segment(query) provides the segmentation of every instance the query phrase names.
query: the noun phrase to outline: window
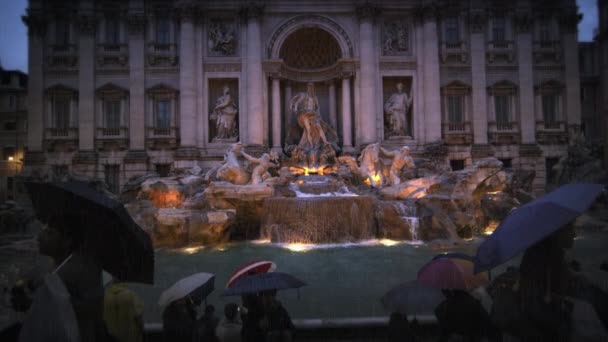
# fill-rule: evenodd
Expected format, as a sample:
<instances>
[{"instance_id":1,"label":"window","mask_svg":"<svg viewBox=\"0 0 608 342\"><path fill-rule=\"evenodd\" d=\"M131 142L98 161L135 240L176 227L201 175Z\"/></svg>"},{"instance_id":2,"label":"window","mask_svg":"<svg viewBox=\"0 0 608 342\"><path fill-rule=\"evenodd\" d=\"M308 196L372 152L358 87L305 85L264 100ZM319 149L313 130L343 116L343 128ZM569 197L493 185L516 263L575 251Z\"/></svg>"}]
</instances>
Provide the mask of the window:
<instances>
[{"instance_id":1,"label":"window","mask_svg":"<svg viewBox=\"0 0 608 342\"><path fill-rule=\"evenodd\" d=\"M55 128L58 135L60 134L63 135L63 134L67 135L67 131L69 127L69 119L70 109L69 111L70 103L70 99L66 97L55 97L53 103L53 107L52 111L53 115L53 128Z\"/></svg>"},{"instance_id":2,"label":"window","mask_svg":"<svg viewBox=\"0 0 608 342\"><path fill-rule=\"evenodd\" d=\"M3 156L2 154L2 160L6 160L5 161L9 159L9 157L15 157L15 148L11 146L7 146L2 149Z\"/></svg>"},{"instance_id":3,"label":"window","mask_svg":"<svg viewBox=\"0 0 608 342\"><path fill-rule=\"evenodd\" d=\"M492 36L495 44L498 43L503 43L506 41L506 37L505 18L501 16L493 18L492 29Z\"/></svg>"},{"instance_id":4,"label":"window","mask_svg":"<svg viewBox=\"0 0 608 342\"><path fill-rule=\"evenodd\" d=\"M559 124L557 120L557 95L553 94L546 94L542 96L542 107L543 119L545 128L559 128Z\"/></svg>"},{"instance_id":5,"label":"window","mask_svg":"<svg viewBox=\"0 0 608 342\"><path fill-rule=\"evenodd\" d=\"M22 88L26 88L27 86L27 77L23 75L20 75L19 78L19 86Z\"/></svg>"},{"instance_id":6,"label":"window","mask_svg":"<svg viewBox=\"0 0 608 342\"><path fill-rule=\"evenodd\" d=\"M459 46L460 42L459 29L459 23L457 17L447 17L445 23L445 35L446 44L450 47L455 47Z\"/></svg>"},{"instance_id":7,"label":"window","mask_svg":"<svg viewBox=\"0 0 608 342\"><path fill-rule=\"evenodd\" d=\"M165 45L166 44L170 44L170 26L169 17L163 16L161 16L156 18L156 43Z\"/></svg>"},{"instance_id":8,"label":"window","mask_svg":"<svg viewBox=\"0 0 608 342\"><path fill-rule=\"evenodd\" d=\"M499 157L499 162L500 160L503 164L502 168L505 169L511 169L512 167L512 159L500 159Z\"/></svg>"},{"instance_id":9,"label":"window","mask_svg":"<svg viewBox=\"0 0 608 342\"><path fill-rule=\"evenodd\" d=\"M450 160L450 167L452 168L452 172L453 171L463 170L465 166L464 160L460 159L454 159Z\"/></svg>"},{"instance_id":10,"label":"window","mask_svg":"<svg viewBox=\"0 0 608 342\"><path fill-rule=\"evenodd\" d=\"M155 129L160 132L156 134L169 134L171 123L171 110L170 106L172 102L168 99L156 100L156 116L154 126Z\"/></svg>"},{"instance_id":11,"label":"window","mask_svg":"<svg viewBox=\"0 0 608 342\"><path fill-rule=\"evenodd\" d=\"M53 165L52 168L52 175L54 180L60 180L65 176L68 174L68 166L66 165Z\"/></svg>"},{"instance_id":12,"label":"window","mask_svg":"<svg viewBox=\"0 0 608 342\"><path fill-rule=\"evenodd\" d=\"M494 97L496 120L496 125L498 130L507 130L511 129L511 113L510 96L504 95L496 95Z\"/></svg>"},{"instance_id":13,"label":"window","mask_svg":"<svg viewBox=\"0 0 608 342\"><path fill-rule=\"evenodd\" d=\"M118 165L105 165L105 181L108 186L108 190L113 193L118 193L120 188L120 166Z\"/></svg>"},{"instance_id":14,"label":"window","mask_svg":"<svg viewBox=\"0 0 608 342\"><path fill-rule=\"evenodd\" d=\"M105 20L105 38L106 44L113 45L118 45L120 42L120 25L119 20L117 15L108 15Z\"/></svg>"},{"instance_id":15,"label":"window","mask_svg":"<svg viewBox=\"0 0 608 342\"><path fill-rule=\"evenodd\" d=\"M17 129L16 124L16 122L5 122L4 125L4 130L7 131L15 131Z\"/></svg>"},{"instance_id":16,"label":"window","mask_svg":"<svg viewBox=\"0 0 608 342\"><path fill-rule=\"evenodd\" d=\"M169 164L157 164L155 165L156 171L160 177L168 177L170 172L171 165Z\"/></svg>"},{"instance_id":17,"label":"window","mask_svg":"<svg viewBox=\"0 0 608 342\"><path fill-rule=\"evenodd\" d=\"M120 100L107 100L103 102L104 108L104 121L103 119L104 127L104 135L120 135L120 111L121 105Z\"/></svg>"},{"instance_id":18,"label":"window","mask_svg":"<svg viewBox=\"0 0 608 342\"><path fill-rule=\"evenodd\" d=\"M541 43L541 46L546 47L550 46L551 38L550 23L549 19L545 18L540 21L539 34L539 39Z\"/></svg>"},{"instance_id":19,"label":"window","mask_svg":"<svg viewBox=\"0 0 608 342\"><path fill-rule=\"evenodd\" d=\"M447 96L447 102L448 122L450 131L464 131L464 114L463 116L464 109L463 96Z\"/></svg>"},{"instance_id":20,"label":"window","mask_svg":"<svg viewBox=\"0 0 608 342\"><path fill-rule=\"evenodd\" d=\"M67 20L63 19L57 19L55 23L55 45L60 46L66 48L69 43L69 24Z\"/></svg>"},{"instance_id":21,"label":"window","mask_svg":"<svg viewBox=\"0 0 608 342\"><path fill-rule=\"evenodd\" d=\"M9 85L11 82L11 77L10 73L6 72L7 73L2 73L2 84L5 85Z\"/></svg>"},{"instance_id":22,"label":"window","mask_svg":"<svg viewBox=\"0 0 608 342\"><path fill-rule=\"evenodd\" d=\"M9 109L14 109L15 103L15 96L13 95L9 95Z\"/></svg>"},{"instance_id":23,"label":"window","mask_svg":"<svg viewBox=\"0 0 608 342\"><path fill-rule=\"evenodd\" d=\"M558 163L559 159L554 157L552 158L546 158L545 160L546 178L546 182L549 183L554 183L558 180L554 179L556 175L554 170L554 166Z\"/></svg>"}]
</instances>

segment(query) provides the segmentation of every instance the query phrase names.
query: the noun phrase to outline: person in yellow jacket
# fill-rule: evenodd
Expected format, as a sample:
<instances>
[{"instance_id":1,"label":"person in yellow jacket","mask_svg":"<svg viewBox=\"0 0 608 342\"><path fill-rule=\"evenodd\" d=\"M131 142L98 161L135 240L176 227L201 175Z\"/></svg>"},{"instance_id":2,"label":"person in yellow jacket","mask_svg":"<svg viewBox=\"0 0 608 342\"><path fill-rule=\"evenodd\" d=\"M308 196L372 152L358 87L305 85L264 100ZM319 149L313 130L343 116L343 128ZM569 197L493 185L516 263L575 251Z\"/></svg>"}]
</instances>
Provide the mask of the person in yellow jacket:
<instances>
[{"instance_id":1,"label":"person in yellow jacket","mask_svg":"<svg viewBox=\"0 0 608 342\"><path fill-rule=\"evenodd\" d=\"M126 284L119 282L113 282L106 290L104 302L104 319L109 333L117 340L121 342L141 342L143 333L143 321L142 317L143 311L143 302L135 293L127 288Z\"/></svg>"}]
</instances>

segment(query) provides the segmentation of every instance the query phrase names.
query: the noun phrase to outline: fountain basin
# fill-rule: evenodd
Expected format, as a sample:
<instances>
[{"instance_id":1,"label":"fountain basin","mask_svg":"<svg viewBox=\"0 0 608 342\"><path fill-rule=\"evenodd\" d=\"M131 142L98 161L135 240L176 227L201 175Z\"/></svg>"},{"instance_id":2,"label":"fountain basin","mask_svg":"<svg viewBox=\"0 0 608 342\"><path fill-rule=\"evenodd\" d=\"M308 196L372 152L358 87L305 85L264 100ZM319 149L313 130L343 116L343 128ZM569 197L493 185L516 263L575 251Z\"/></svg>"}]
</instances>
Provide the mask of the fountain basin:
<instances>
[{"instance_id":1,"label":"fountain basin","mask_svg":"<svg viewBox=\"0 0 608 342\"><path fill-rule=\"evenodd\" d=\"M374 204L375 198L371 196L333 196L329 197L313 197L297 198L269 197L264 200L261 229L261 239L268 239L273 242L302 243L343 243L371 239L377 237L377 230L374 218Z\"/></svg>"}]
</instances>

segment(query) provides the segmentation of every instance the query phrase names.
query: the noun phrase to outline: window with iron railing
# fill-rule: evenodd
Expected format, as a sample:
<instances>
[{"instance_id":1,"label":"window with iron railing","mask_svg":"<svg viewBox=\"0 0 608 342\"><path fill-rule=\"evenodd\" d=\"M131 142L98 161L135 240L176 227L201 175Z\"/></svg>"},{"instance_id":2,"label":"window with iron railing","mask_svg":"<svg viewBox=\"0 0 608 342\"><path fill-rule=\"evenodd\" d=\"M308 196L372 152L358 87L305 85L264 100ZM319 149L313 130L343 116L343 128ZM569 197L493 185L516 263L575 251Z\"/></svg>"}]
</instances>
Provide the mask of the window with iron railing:
<instances>
[{"instance_id":1,"label":"window with iron railing","mask_svg":"<svg viewBox=\"0 0 608 342\"><path fill-rule=\"evenodd\" d=\"M121 105L120 100L116 99L117 100L108 100L104 101L104 121L103 134L107 136L111 136L120 135L120 126L121 112L120 114Z\"/></svg>"},{"instance_id":2,"label":"window with iron railing","mask_svg":"<svg viewBox=\"0 0 608 342\"><path fill-rule=\"evenodd\" d=\"M492 36L493 42L495 47L503 47L503 48L507 47L506 38L506 22L504 17L495 17L492 21Z\"/></svg>"},{"instance_id":3,"label":"window with iron railing","mask_svg":"<svg viewBox=\"0 0 608 342\"><path fill-rule=\"evenodd\" d=\"M506 95L495 95L494 98L495 109L496 121L496 126L497 130L511 130L511 101L510 96Z\"/></svg>"},{"instance_id":4,"label":"window with iron railing","mask_svg":"<svg viewBox=\"0 0 608 342\"><path fill-rule=\"evenodd\" d=\"M542 19L539 24L539 34L540 46L543 48L548 48L553 47L554 43L553 44L552 38L550 20L548 19Z\"/></svg>"},{"instance_id":5,"label":"window with iron railing","mask_svg":"<svg viewBox=\"0 0 608 342\"><path fill-rule=\"evenodd\" d=\"M445 21L445 43L448 48L455 48L460 47L460 37L459 22L457 17L448 17Z\"/></svg>"},{"instance_id":6,"label":"window with iron railing","mask_svg":"<svg viewBox=\"0 0 608 342\"><path fill-rule=\"evenodd\" d=\"M155 104L156 108L155 112L154 133L156 135L171 135L171 101L168 99L158 99Z\"/></svg>"},{"instance_id":7,"label":"window with iron railing","mask_svg":"<svg viewBox=\"0 0 608 342\"><path fill-rule=\"evenodd\" d=\"M559 123L557 119L557 108L558 96L555 94L546 94L542 96L542 107L543 119L545 128L558 128L560 127Z\"/></svg>"},{"instance_id":8,"label":"window with iron railing","mask_svg":"<svg viewBox=\"0 0 608 342\"><path fill-rule=\"evenodd\" d=\"M52 116L53 120L52 125L52 136L68 136L69 131L70 107L70 99L66 97L57 97L53 99L52 108Z\"/></svg>"},{"instance_id":9,"label":"window with iron railing","mask_svg":"<svg viewBox=\"0 0 608 342\"><path fill-rule=\"evenodd\" d=\"M447 96L447 103L448 125L448 131L465 131L464 116L464 101L463 96Z\"/></svg>"}]
</instances>

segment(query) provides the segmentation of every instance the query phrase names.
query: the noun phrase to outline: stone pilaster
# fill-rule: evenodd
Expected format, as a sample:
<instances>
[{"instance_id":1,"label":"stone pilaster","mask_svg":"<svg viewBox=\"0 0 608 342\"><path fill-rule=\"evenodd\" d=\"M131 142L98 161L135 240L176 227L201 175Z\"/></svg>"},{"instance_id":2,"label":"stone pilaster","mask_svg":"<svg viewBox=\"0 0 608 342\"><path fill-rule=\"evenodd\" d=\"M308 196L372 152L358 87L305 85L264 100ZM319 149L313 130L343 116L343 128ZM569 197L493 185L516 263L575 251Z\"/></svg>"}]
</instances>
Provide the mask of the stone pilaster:
<instances>
[{"instance_id":1,"label":"stone pilaster","mask_svg":"<svg viewBox=\"0 0 608 342\"><path fill-rule=\"evenodd\" d=\"M473 116L472 120L473 125L474 143L478 145L484 145L488 143L488 134L487 95L486 88L487 84L486 71L486 41L484 32L486 27L487 19L483 13L475 12L471 12L469 19L469 29L471 33L471 61Z\"/></svg>"},{"instance_id":2,"label":"stone pilaster","mask_svg":"<svg viewBox=\"0 0 608 342\"><path fill-rule=\"evenodd\" d=\"M520 116L521 140L523 144L535 144L536 140L535 135L535 122L533 66L532 43L532 31L531 33L532 21L529 12L521 12L514 15L514 26L516 33L516 41L518 61L519 90Z\"/></svg>"},{"instance_id":3,"label":"stone pilaster","mask_svg":"<svg viewBox=\"0 0 608 342\"><path fill-rule=\"evenodd\" d=\"M345 76L342 80L342 136L343 152L353 152L352 137L351 98L351 91L350 78Z\"/></svg>"},{"instance_id":4,"label":"stone pilaster","mask_svg":"<svg viewBox=\"0 0 608 342\"><path fill-rule=\"evenodd\" d=\"M361 126L360 136L357 137L359 145L373 143L377 141L377 111L375 97L375 93L376 87L375 83L377 67L374 64L374 55L376 51L374 47L374 21L381 11L377 8L367 3L355 10L359 19L359 43L360 75L361 79L359 92L360 96L360 101L358 114L360 117L357 121Z\"/></svg>"},{"instance_id":5,"label":"stone pilaster","mask_svg":"<svg viewBox=\"0 0 608 342\"><path fill-rule=\"evenodd\" d=\"M79 150L84 151L94 151L95 127L95 107L94 103L95 72L94 56L95 50L95 36L96 20L91 10L86 7L87 2L82 2L80 12L78 16L78 26L79 70L78 85L79 89L78 100L78 124Z\"/></svg>"},{"instance_id":6,"label":"stone pilaster","mask_svg":"<svg viewBox=\"0 0 608 342\"><path fill-rule=\"evenodd\" d=\"M44 91L43 87L44 83L44 74L43 70L44 60L44 37L46 33L47 24L42 12L36 12L28 9L28 14L22 18L28 29L28 85L27 100L28 106L27 117L28 123L27 140L28 152L25 158L26 167L28 163L28 156L43 150L44 125Z\"/></svg>"},{"instance_id":7,"label":"stone pilaster","mask_svg":"<svg viewBox=\"0 0 608 342\"><path fill-rule=\"evenodd\" d=\"M284 111L285 115L284 126L284 132L288 132L290 129L292 124L291 115L290 103L292 96L292 87L291 82L287 80L286 82L285 80L284 101Z\"/></svg>"},{"instance_id":8,"label":"stone pilaster","mask_svg":"<svg viewBox=\"0 0 608 342\"><path fill-rule=\"evenodd\" d=\"M329 122L332 127L332 128L337 129L337 118L336 97L336 91L335 80L330 80L328 86L329 84Z\"/></svg>"},{"instance_id":9,"label":"stone pilaster","mask_svg":"<svg viewBox=\"0 0 608 342\"><path fill-rule=\"evenodd\" d=\"M281 143L281 102L280 83L280 79L276 77L272 79L272 149L278 152L282 152Z\"/></svg>"},{"instance_id":10,"label":"stone pilaster","mask_svg":"<svg viewBox=\"0 0 608 342\"><path fill-rule=\"evenodd\" d=\"M145 78L144 72L145 68L144 62L145 46L145 20L143 4L140 0L131 0L129 3L129 13L127 18L128 30L129 66L129 149L135 151L140 151L145 149Z\"/></svg>"},{"instance_id":11,"label":"stone pilaster","mask_svg":"<svg viewBox=\"0 0 608 342\"><path fill-rule=\"evenodd\" d=\"M260 146L264 144L264 103L263 94L264 84L263 79L260 22L264 8L260 6L252 4L242 10L243 19L247 21L247 51L246 55L247 85L247 110L246 108L247 134L246 143L249 145L258 145Z\"/></svg>"},{"instance_id":12,"label":"stone pilaster","mask_svg":"<svg viewBox=\"0 0 608 342\"><path fill-rule=\"evenodd\" d=\"M563 10L565 12L560 19L560 29L563 33L562 40L564 47L565 80L566 88L565 98L566 106L566 120L571 132L579 132L581 121L580 81L579 62L579 54L577 36L577 25L581 18L576 8L568 8Z\"/></svg>"},{"instance_id":13,"label":"stone pilaster","mask_svg":"<svg viewBox=\"0 0 608 342\"><path fill-rule=\"evenodd\" d=\"M437 23L435 7L428 7L421 10L420 17L423 28L423 39L424 61L423 65L424 81L423 79L424 99L425 133L425 142L429 143L441 140L441 110L439 62Z\"/></svg>"},{"instance_id":14,"label":"stone pilaster","mask_svg":"<svg viewBox=\"0 0 608 342\"><path fill-rule=\"evenodd\" d=\"M179 98L180 134L180 149L190 150L196 146L196 130L197 126L196 117L196 74L192 71L195 70L196 52L194 38L194 17L196 13L196 9L189 5L189 3L184 3L180 8L180 34L179 53L180 69L179 74L180 78L179 82L180 88ZM191 155L190 151L181 154L185 157Z\"/></svg>"}]
</instances>

